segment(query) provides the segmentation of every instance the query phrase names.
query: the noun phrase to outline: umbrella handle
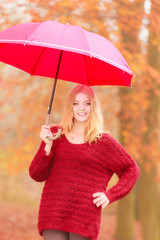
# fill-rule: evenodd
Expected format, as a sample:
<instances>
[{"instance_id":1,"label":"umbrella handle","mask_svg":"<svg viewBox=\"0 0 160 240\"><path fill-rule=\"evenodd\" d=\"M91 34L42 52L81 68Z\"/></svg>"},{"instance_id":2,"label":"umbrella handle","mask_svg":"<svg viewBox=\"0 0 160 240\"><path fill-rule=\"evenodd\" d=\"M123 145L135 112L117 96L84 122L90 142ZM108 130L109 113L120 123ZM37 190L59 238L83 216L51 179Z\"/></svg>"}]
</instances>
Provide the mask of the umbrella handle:
<instances>
[{"instance_id":1,"label":"umbrella handle","mask_svg":"<svg viewBox=\"0 0 160 240\"><path fill-rule=\"evenodd\" d=\"M55 140L60 137L62 129L59 128L57 134L51 137L48 136L47 139L52 140L52 141ZM48 125L50 117L50 114L48 114L46 119L46 123L44 124Z\"/></svg>"},{"instance_id":2,"label":"umbrella handle","mask_svg":"<svg viewBox=\"0 0 160 240\"><path fill-rule=\"evenodd\" d=\"M55 136L51 137L47 137L47 139L51 140L55 140L60 137L61 133L62 130L60 129L58 129L58 132Z\"/></svg>"}]
</instances>

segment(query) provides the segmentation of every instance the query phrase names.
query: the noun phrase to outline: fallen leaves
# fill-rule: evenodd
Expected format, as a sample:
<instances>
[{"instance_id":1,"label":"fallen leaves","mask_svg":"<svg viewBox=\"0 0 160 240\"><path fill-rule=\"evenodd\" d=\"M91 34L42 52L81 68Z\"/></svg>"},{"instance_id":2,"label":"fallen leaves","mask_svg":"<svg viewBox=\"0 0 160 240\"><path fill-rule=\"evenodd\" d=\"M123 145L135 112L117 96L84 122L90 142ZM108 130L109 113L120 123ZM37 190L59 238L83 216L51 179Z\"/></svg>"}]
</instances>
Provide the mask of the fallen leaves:
<instances>
[{"instance_id":1,"label":"fallen leaves","mask_svg":"<svg viewBox=\"0 0 160 240\"><path fill-rule=\"evenodd\" d=\"M7 203L1 202L0 205L0 240L6 240L10 239L15 240L42 240L42 238L39 234L37 229L38 205L37 207L24 205L20 205L12 203ZM105 214L105 212L102 213L101 227L99 236L99 240L115 240L114 235L116 224L116 214L111 213ZM142 240L140 226L141 225L138 222L135 224L136 240Z\"/></svg>"}]
</instances>

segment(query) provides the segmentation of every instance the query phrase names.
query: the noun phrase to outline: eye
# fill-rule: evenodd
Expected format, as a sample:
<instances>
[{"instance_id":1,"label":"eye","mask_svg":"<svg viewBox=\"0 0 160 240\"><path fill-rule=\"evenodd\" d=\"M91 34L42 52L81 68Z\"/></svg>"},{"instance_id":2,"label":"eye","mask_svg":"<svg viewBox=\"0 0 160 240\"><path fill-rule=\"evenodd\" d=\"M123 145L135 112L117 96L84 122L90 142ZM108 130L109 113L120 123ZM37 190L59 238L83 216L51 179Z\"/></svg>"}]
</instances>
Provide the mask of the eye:
<instances>
[{"instance_id":1,"label":"eye","mask_svg":"<svg viewBox=\"0 0 160 240\"><path fill-rule=\"evenodd\" d=\"M87 105L91 105L91 103L89 101L88 103L84 103ZM78 105L78 103L76 102L74 102L73 105Z\"/></svg>"}]
</instances>

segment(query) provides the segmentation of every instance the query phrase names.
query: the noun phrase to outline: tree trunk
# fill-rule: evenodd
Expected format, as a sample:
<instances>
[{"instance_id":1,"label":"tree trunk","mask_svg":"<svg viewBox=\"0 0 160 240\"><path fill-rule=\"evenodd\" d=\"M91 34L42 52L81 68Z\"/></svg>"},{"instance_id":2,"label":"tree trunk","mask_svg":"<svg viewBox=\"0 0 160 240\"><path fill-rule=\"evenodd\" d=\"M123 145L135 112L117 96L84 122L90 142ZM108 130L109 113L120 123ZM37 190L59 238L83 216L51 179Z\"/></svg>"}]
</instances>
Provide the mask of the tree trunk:
<instances>
[{"instance_id":1,"label":"tree trunk","mask_svg":"<svg viewBox=\"0 0 160 240\"><path fill-rule=\"evenodd\" d=\"M139 183L140 185L140 200L139 205L140 213L140 217L142 224L143 240L160 240L160 211L158 195L158 188L156 180L157 174L157 166L156 164L159 160L158 156L159 154L159 141L158 143L159 137L158 129L159 113L159 97L160 96L156 95L156 90L160 89L159 85L154 77L150 76L150 78L152 85L148 91L149 99L149 105L145 112L144 117L144 123L147 127L147 130L144 132L142 141L146 150L142 156L143 161L148 165L141 164L141 174ZM158 35L155 34L152 29L152 27L150 24L149 28L149 32L150 30L148 45L148 62L150 66L154 69L160 71L160 62L159 60L160 56L160 52L158 49L158 45L155 44L158 39ZM147 151L148 146L154 146L154 148Z\"/></svg>"},{"instance_id":2,"label":"tree trunk","mask_svg":"<svg viewBox=\"0 0 160 240\"><path fill-rule=\"evenodd\" d=\"M135 217L134 213L134 209L135 195L133 190L129 195L119 201L118 208L117 228L115 237L117 238L115 239L128 240L133 240L135 239L134 226Z\"/></svg>"},{"instance_id":3,"label":"tree trunk","mask_svg":"<svg viewBox=\"0 0 160 240\"><path fill-rule=\"evenodd\" d=\"M133 56L133 62L134 60L134 55L138 55L140 51L140 46L137 41L142 22L143 15L144 9L144 0L135 1L133 3L120 0L120 3L116 1L116 4L121 4L117 10L118 14L118 21L120 21L120 26L124 25L121 30L121 36L124 48L131 56L130 62ZM135 94L132 89L127 89L121 88L119 94L120 92L120 96L121 110L119 115L120 123L120 141L127 151L127 146L132 144L133 146L137 144L131 137L136 135L136 131L138 127L138 120L134 116L133 105L133 101L132 97L135 98ZM132 191L128 196L118 202L118 211L116 231L115 235L117 240L135 240L135 219L138 214L138 210L136 206L138 200L135 196L136 191ZM126 27L126 19L134 19L135 23L134 26L129 20L127 29ZM134 150L128 152L134 157ZM130 135L129 139L128 141L126 135ZM126 112L130 113L127 117ZM132 11L132 17L129 15ZM124 12L125 10L125 18L124 16Z\"/></svg>"},{"instance_id":4,"label":"tree trunk","mask_svg":"<svg viewBox=\"0 0 160 240\"><path fill-rule=\"evenodd\" d=\"M159 208L157 187L157 183L155 182L156 170L154 167L149 171L151 172L146 172L143 165L141 166L140 185L140 193L141 193L139 205L140 213L140 219L142 224L142 228L143 240L158 240L160 239L160 235L159 214Z\"/></svg>"},{"instance_id":5,"label":"tree trunk","mask_svg":"<svg viewBox=\"0 0 160 240\"><path fill-rule=\"evenodd\" d=\"M135 193L132 189L131 193L124 198L120 200L118 204L117 219L117 223L115 235L116 239L121 240L135 240L135 235L134 231L135 231L134 227L135 219ZM127 127L130 122L130 119L124 117L124 114L126 110L126 108L128 112L130 108L128 104L123 98L129 94L131 90L129 89L122 88L120 91L121 107L121 111L119 115L119 119L121 120L120 125L120 143L125 147L125 136L124 132L128 131L127 130Z\"/></svg>"},{"instance_id":6,"label":"tree trunk","mask_svg":"<svg viewBox=\"0 0 160 240\"><path fill-rule=\"evenodd\" d=\"M147 164L148 165L141 165L140 188L140 201L139 205L140 213L140 218L142 223L142 227L143 235L144 240L160 240L160 209L158 199L158 188L156 180L157 175L156 156L154 156L155 149L154 149L149 151L151 152L145 151L142 157ZM156 95L154 89L155 85L158 89L159 87L153 78L152 80L154 83L152 88L148 91L150 96L148 109L146 111L144 117L144 122L147 126L147 131L144 132L142 142L143 140L144 147L150 145L157 146L156 150L158 153L158 142L159 138L158 131L159 109L159 96ZM152 44L152 39L156 39L156 35L152 34L152 29L150 29L150 34L148 50L149 50L148 55L148 61L151 66L156 69L160 69L160 61L157 59L160 57L160 53L155 45Z\"/></svg>"}]
</instances>

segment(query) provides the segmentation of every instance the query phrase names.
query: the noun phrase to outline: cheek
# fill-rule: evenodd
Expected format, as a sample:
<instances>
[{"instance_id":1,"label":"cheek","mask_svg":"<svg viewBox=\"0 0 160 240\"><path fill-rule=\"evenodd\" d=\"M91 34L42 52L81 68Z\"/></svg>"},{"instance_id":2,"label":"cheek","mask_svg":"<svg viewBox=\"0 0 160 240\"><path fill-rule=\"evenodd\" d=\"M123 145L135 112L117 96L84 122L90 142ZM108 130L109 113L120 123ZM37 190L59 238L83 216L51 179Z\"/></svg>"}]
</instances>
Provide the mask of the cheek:
<instances>
[{"instance_id":1,"label":"cheek","mask_svg":"<svg viewBox=\"0 0 160 240\"><path fill-rule=\"evenodd\" d=\"M77 106L75 104L73 107L73 111L74 113L77 109Z\"/></svg>"},{"instance_id":2,"label":"cheek","mask_svg":"<svg viewBox=\"0 0 160 240\"><path fill-rule=\"evenodd\" d=\"M91 105L87 106L87 112L90 112L91 110L91 106L89 106Z\"/></svg>"}]
</instances>

